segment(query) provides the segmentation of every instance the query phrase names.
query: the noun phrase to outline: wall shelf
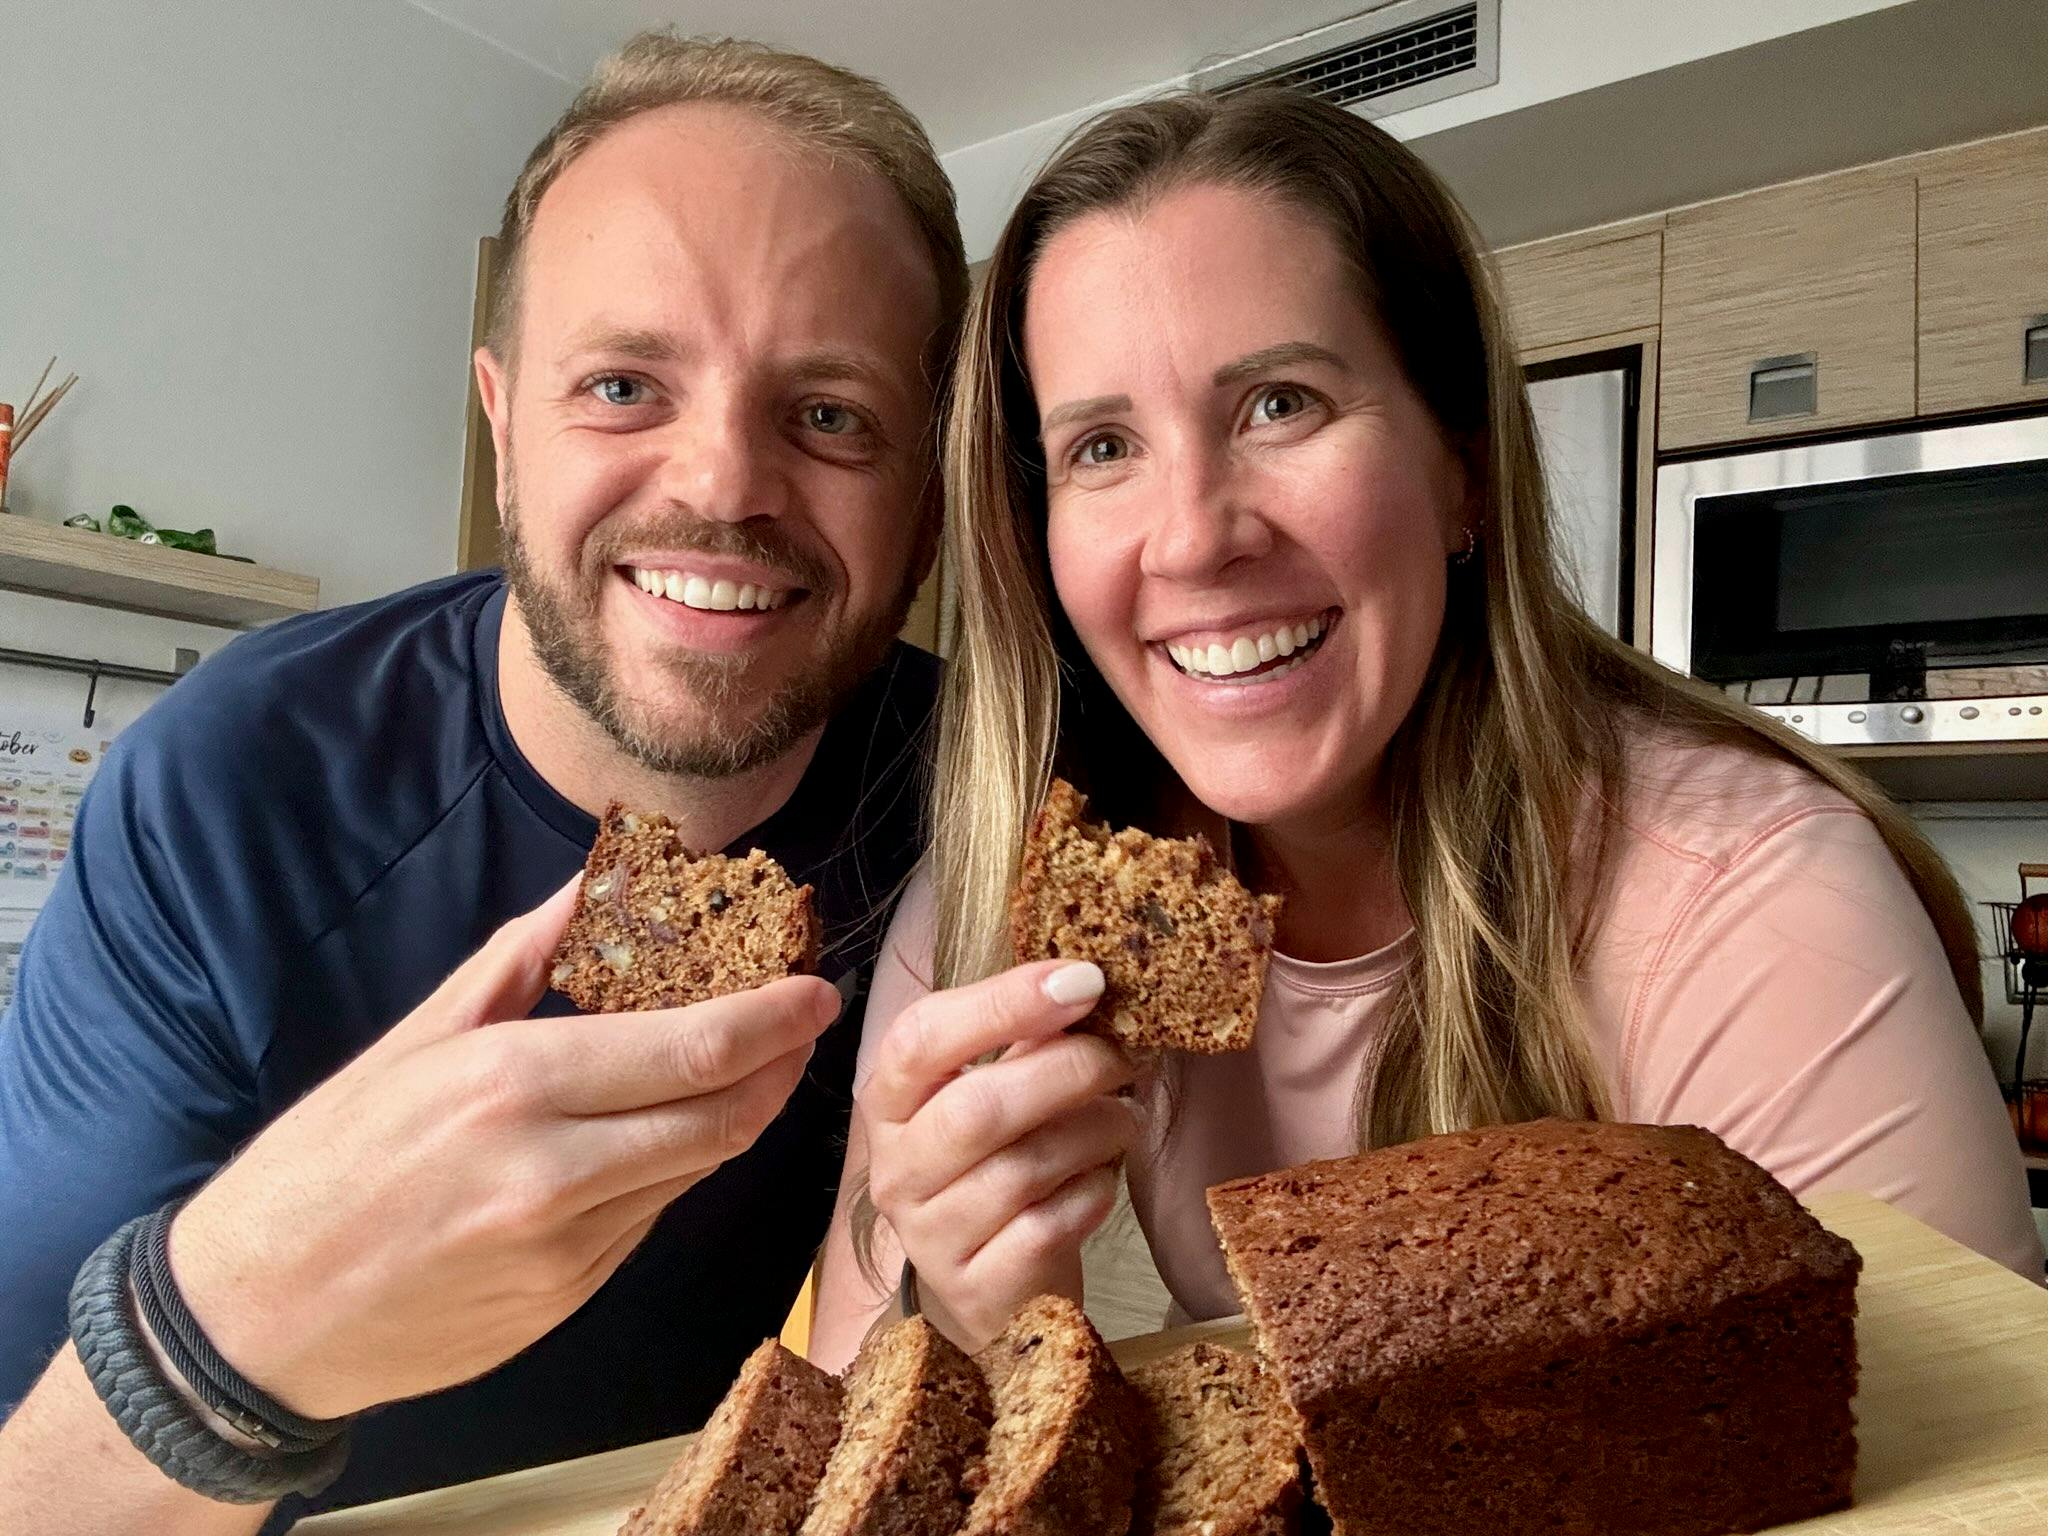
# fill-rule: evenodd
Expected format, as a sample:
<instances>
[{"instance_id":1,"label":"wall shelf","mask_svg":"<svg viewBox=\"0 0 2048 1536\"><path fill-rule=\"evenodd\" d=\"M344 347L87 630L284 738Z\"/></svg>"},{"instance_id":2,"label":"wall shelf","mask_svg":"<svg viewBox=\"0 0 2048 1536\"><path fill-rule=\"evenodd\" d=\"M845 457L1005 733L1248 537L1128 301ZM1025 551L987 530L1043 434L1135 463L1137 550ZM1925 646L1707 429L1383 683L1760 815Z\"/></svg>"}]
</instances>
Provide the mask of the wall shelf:
<instances>
[{"instance_id":1,"label":"wall shelf","mask_svg":"<svg viewBox=\"0 0 2048 1536\"><path fill-rule=\"evenodd\" d=\"M1958 743L1907 743L1846 746L1834 749L1900 801L2048 801L2048 739L2025 741Z\"/></svg>"},{"instance_id":2,"label":"wall shelf","mask_svg":"<svg viewBox=\"0 0 2048 1536\"><path fill-rule=\"evenodd\" d=\"M242 629L318 608L318 579L261 566L36 521L20 515L0 515L0 587L163 617Z\"/></svg>"}]
</instances>

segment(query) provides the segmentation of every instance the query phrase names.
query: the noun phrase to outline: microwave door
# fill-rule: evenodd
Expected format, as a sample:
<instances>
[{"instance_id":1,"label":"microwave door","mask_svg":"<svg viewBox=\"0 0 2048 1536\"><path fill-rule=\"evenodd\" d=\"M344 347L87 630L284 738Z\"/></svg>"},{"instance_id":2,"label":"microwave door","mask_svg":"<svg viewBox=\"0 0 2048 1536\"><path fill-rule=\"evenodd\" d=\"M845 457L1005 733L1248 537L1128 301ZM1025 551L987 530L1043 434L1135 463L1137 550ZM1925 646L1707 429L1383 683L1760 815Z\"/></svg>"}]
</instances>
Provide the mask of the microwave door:
<instances>
[{"instance_id":1,"label":"microwave door","mask_svg":"<svg viewBox=\"0 0 2048 1536\"><path fill-rule=\"evenodd\" d=\"M1629 639L1633 580L1632 515L1634 368L1613 362L1611 354L1589 367L1564 372L1585 359L1530 369L1528 391L1538 444L1553 511L1553 533L1567 581L1592 619L1610 634Z\"/></svg>"}]
</instances>

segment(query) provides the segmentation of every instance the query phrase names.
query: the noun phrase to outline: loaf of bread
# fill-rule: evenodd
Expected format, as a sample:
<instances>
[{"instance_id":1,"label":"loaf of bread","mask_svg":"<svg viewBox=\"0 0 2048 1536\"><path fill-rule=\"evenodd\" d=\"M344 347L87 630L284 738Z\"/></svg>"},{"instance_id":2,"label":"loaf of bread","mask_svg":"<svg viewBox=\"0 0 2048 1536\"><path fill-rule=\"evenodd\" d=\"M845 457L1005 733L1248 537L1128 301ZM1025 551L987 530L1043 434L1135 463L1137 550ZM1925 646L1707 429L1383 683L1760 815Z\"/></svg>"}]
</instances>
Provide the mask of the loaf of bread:
<instances>
[{"instance_id":1,"label":"loaf of bread","mask_svg":"<svg viewBox=\"0 0 2048 1536\"><path fill-rule=\"evenodd\" d=\"M1464 1536L1584 1530L1610 1536L1718 1536L1818 1514L1849 1502L1856 1452L1851 1400L1856 1390L1855 1287L1861 1261L1851 1244L1825 1230L1766 1172L1700 1128L1543 1121L1424 1140L1224 1184L1208 1191L1209 1209L1262 1354L1299 1419L1319 1494L1341 1536Z\"/></svg>"},{"instance_id":2,"label":"loaf of bread","mask_svg":"<svg viewBox=\"0 0 2048 1536\"><path fill-rule=\"evenodd\" d=\"M841 1387L835 1379L769 1339L744 1362L737 1381L701 1431L640 1508L621 1527L620 1536L794 1536L801 1525L840 1429Z\"/></svg>"},{"instance_id":3,"label":"loaf of bread","mask_svg":"<svg viewBox=\"0 0 2048 1536\"><path fill-rule=\"evenodd\" d=\"M614 1012L682 1006L810 970L818 963L819 933L810 886L797 887L776 862L757 848L740 858L689 852L666 817L609 806L588 860L576 907L555 954L549 983L587 1012Z\"/></svg>"},{"instance_id":4,"label":"loaf of bread","mask_svg":"<svg viewBox=\"0 0 2048 1536\"><path fill-rule=\"evenodd\" d=\"M1303 1495L1298 1422L1271 1379L1253 1356L1209 1343L1196 1343L1131 1371L1129 1380L1144 1410L1147 1452L1140 1474L1131 1536L1293 1536L1300 1530Z\"/></svg>"},{"instance_id":5,"label":"loaf of bread","mask_svg":"<svg viewBox=\"0 0 2048 1536\"><path fill-rule=\"evenodd\" d=\"M1132 1044L1213 1053L1246 1048L1252 1039L1282 899L1250 893L1219 863L1205 838L1160 839L1133 828L1115 832L1084 817L1084 799L1069 783L1055 778L1032 827L1011 909L1011 940L1018 963L1054 957L1091 960L1102 968L1107 983L1104 996L1080 1027Z\"/></svg>"},{"instance_id":6,"label":"loaf of bread","mask_svg":"<svg viewBox=\"0 0 2048 1536\"><path fill-rule=\"evenodd\" d=\"M960 1536L1123 1536L1128 1531L1140 1448L1137 1404L1120 1370L1080 1307L1066 1298L1047 1295L1026 1302L976 1358L990 1384L994 1413L980 1489Z\"/></svg>"},{"instance_id":7,"label":"loaf of bread","mask_svg":"<svg viewBox=\"0 0 2048 1536\"><path fill-rule=\"evenodd\" d=\"M802 1529L802 1536L953 1536L964 1520L979 1484L992 1412L987 1384L975 1363L920 1316L891 1325L868 1342L847 1372L842 1429Z\"/></svg>"}]
</instances>

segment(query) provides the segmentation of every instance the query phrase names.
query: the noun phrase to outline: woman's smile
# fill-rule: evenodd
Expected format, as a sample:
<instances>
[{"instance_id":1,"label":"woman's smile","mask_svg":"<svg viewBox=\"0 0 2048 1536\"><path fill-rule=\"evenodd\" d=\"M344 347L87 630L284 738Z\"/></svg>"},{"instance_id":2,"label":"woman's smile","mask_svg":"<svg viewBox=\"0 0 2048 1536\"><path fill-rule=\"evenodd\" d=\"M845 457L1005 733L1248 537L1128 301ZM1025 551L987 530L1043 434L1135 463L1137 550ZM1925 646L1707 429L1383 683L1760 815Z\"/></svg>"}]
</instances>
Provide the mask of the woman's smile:
<instances>
[{"instance_id":1,"label":"woman's smile","mask_svg":"<svg viewBox=\"0 0 2048 1536\"><path fill-rule=\"evenodd\" d=\"M1268 681L1297 669L1319 650L1327 631L1335 622L1339 609L1326 609L1298 618L1257 625L1236 625L1208 634L1193 631L1180 638L1159 642L1174 668L1183 674L1219 685L1240 686Z\"/></svg>"}]
</instances>

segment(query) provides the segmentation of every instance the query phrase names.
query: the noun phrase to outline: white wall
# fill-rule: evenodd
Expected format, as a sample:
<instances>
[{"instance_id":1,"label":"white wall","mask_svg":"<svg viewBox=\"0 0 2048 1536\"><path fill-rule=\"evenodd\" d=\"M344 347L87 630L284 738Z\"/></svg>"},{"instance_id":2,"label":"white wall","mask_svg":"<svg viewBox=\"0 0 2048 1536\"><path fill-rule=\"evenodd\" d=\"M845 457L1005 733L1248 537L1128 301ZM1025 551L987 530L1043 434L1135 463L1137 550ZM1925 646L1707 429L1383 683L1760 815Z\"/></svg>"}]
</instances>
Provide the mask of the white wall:
<instances>
[{"instance_id":1,"label":"white wall","mask_svg":"<svg viewBox=\"0 0 2048 1536\"><path fill-rule=\"evenodd\" d=\"M526 153L568 100L570 86L397 0L335 0L319 5L242 0L171 6L156 0L0 4L0 397L19 401L51 352L82 381L17 457L8 501L15 512L53 519L125 501L167 527L213 526L224 549L319 577L324 607L381 594L453 569L475 253ZM0 644L169 668L174 645L216 648L229 633L0 592ZM82 699L83 681L0 666L0 708L30 699ZM129 718L155 691L139 684L102 687L110 724Z\"/></svg>"},{"instance_id":2,"label":"white wall","mask_svg":"<svg viewBox=\"0 0 2048 1536\"><path fill-rule=\"evenodd\" d=\"M1380 119L1389 132L1408 139L1903 3L1897 0L1590 0L1503 0L1500 80L1496 85ZM1006 216L1034 172L1069 130L1117 101L1103 101L958 149L943 158L958 191L969 256L978 259L988 254ZM1134 99L1184 83L1185 77L1168 77L1118 101ZM1271 30L1275 40L1290 33L1277 22ZM1188 60L1189 69L1214 60Z\"/></svg>"}]
</instances>

